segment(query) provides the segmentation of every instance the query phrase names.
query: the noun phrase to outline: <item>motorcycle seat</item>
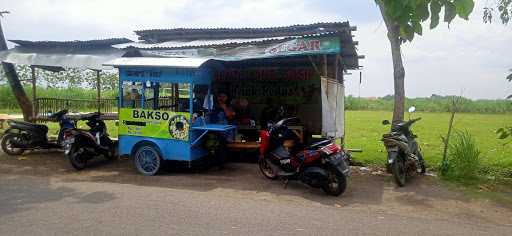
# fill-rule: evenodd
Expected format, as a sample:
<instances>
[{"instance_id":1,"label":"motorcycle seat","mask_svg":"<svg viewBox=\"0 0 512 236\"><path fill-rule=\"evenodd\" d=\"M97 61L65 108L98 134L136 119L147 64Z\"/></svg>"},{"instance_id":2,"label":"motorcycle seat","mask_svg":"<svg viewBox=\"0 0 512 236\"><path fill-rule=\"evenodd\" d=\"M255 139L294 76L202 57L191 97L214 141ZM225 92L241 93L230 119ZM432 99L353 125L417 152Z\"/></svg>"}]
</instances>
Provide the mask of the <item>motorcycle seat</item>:
<instances>
[{"instance_id":1,"label":"motorcycle seat","mask_svg":"<svg viewBox=\"0 0 512 236\"><path fill-rule=\"evenodd\" d=\"M41 132L47 133L48 131L48 127L45 125L38 124L22 121L10 120L10 125L15 128L31 130Z\"/></svg>"}]
</instances>

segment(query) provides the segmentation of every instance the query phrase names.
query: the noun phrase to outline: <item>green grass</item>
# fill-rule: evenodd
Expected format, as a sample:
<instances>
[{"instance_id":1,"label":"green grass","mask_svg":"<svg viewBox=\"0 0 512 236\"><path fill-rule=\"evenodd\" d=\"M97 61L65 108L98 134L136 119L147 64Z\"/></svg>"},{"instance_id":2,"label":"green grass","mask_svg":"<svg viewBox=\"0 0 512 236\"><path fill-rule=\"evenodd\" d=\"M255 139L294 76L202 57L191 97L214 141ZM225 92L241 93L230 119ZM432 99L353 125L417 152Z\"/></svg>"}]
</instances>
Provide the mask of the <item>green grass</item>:
<instances>
[{"instance_id":1,"label":"green grass","mask_svg":"<svg viewBox=\"0 0 512 236\"><path fill-rule=\"evenodd\" d=\"M36 94L38 98L50 98L73 99L88 99L92 100L96 99L97 91L93 89L73 88L68 88L64 89L60 88L48 88L38 87L37 90L37 94ZM6 113L10 114L15 113L20 113L19 106L12 92L11 88L7 85L0 85L0 113ZM117 98L117 91L111 90L103 91L101 97L106 98ZM29 86L25 86L24 88L27 95L31 100L32 97L32 88ZM83 107L83 109L94 109L94 107Z\"/></svg>"},{"instance_id":2,"label":"green grass","mask_svg":"<svg viewBox=\"0 0 512 236\"><path fill-rule=\"evenodd\" d=\"M117 138L118 134L118 129L116 125L116 121L105 121L106 125L107 125L108 133L111 137ZM49 122L44 124L49 127L49 133L47 133L51 136L52 135L56 136L58 133L59 128L59 124L55 122ZM79 121L78 124L78 128L83 129L88 129L90 128L86 125L86 121Z\"/></svg>"},{"instance_id":3,"label":"green grass","mask_svg":"<svg viewBox=\"0 0 512 236\"><path fill-rule=\"evenodd\" d=\"M504 146L504 141L497 139L496 130L501 127L512 124L512 115L506 114L478 114L460 113L455 115L454 128L460 130L466 130L472 134L481 152L482 162L482 171L489 172L495 172L512 174L512 144ZM385 126L381 124L382 120L387 119L391 119L393 113L384 111L346 111L346 142L348 148L363 148L363 153L354 153L354 159L370 165L384 165L387 153L380 139L385 132L389 131L389 126ZM418 136L418 141L422 149L428 167L437 169L438 168L442 158L443 145L440 137L446 135L450 113L427 113L419 112L412 115L415 117L422 117L422 120L414 124L412 127L413 132Z\"/></svg>"},{"instance_id":4,"label":"green grass","mask_svg":"<svg viewBox=\"0 0 512 236\"><path fill-rule=\"evenodd\" d=\"M490 113L495 114L508 113L512 113L512 101L503 99L493 100L479 99L481 100L472 100L465 98L460 100L462 103L459 108L461 112L470 113ZM351 96L347 96L345 99L345 108L348 110L368 110L391 111L393 110L394 102L393 97L389 96L381 98L359 98ZM406 107L413 106L417 107L417 111L428 112L449 112L452 101L452 97L448 96L443 97L439 96L435 96L427 98L406 98Z\"/></svg>"}]
</instances>

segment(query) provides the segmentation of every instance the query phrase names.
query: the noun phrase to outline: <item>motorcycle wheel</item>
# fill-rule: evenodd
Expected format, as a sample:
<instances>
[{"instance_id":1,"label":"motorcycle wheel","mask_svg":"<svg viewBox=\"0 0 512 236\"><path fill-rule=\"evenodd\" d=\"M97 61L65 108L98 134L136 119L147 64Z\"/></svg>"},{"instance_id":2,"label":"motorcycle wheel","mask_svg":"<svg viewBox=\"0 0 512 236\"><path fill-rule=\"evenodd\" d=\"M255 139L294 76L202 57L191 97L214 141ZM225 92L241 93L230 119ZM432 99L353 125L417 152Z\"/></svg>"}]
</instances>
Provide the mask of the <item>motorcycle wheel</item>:
<instances>
[{"instance_id":1,"label":"motorcycle wheel","mask_svg":"<svg viewBox=\"0 0 512 236\"><path fill-rule=\"evenodd\" d=\"M108 138L106 138L105 143L108 148L109 149L107 154L104 155L106 159L108 159L110 161L114 160L118 157L117 156L116 148L113 142Z\"/></svg>"},{"instance_id":2,"label":"motorcycle wheel","mask_svg":"<svg viewBox=\"0 0 512 236\"><path fill-rule=\"evenodd\" d=\"M424 160L421 152L419 151L418 150L417 155L419 161L420 167L420 174L424 175L426 173L426 169Z\"/></svg>"},{"instance_id":3,"label":"motorcycle wheel","mask_svg":"<svg viewBox=\"0 0 512 236\"><path fill-rule=\"evenodd\" d=\"M405 185L406 181L406 169L404 161L400 158L397 158L393 163L391 167L392 171L395 181L399 187L403 187Z\"/></svg>"},{"instance_id":4,"label":"motorcycle wheel","mask_svg":"<svg viewBox=\"0 0 512 236\"><path fill-rule=\"evenodd\" d=\"M323 191L329 195L336 196L338 196L342 194L346 189L347 183L346 176L342 173L340 173L334 169L331 168L328 172L328 181L326 185L322 187Z\"/></svg>"},{"instance_id":5,"label":"motorcycle wheel","mask_svg":"<svg viewBox=\"0 0 512 236\"><path fill-rule=\"evenodd\" d=\"M75 144L73 144L68 154L67 155L73 168L77 170L82 170L86 168L87 162L88 159L82 154L78 153L79 149L79 146Z\"/></svg>"},{"instance_id":6,"label":"motorcycle wheel","mask_svg":"<svg viewBox=\"0 0 512 236\"><path fill-rule=\"evenodd\" d=\"M10 134L6 134L2 139L1 143L1 147L4 153L14 156L15 155L21 155L26 150L21 148L16 148L12 147L13 143L22 138L17 134L8 133Z\"/></svg>"},{"instance_id":7,"label":"motorcycle wheel","mask_svg":"<svg viewBox=\"0 0 512 236\"><path fill-rule=\"evenodd\" d=\"M264 158L260 158L258 162L261 173L267 178L273 180L277 179L278 177L277 173L274 173L274 171L271 167L268 159Z\"/></svg>"}]
</instances>

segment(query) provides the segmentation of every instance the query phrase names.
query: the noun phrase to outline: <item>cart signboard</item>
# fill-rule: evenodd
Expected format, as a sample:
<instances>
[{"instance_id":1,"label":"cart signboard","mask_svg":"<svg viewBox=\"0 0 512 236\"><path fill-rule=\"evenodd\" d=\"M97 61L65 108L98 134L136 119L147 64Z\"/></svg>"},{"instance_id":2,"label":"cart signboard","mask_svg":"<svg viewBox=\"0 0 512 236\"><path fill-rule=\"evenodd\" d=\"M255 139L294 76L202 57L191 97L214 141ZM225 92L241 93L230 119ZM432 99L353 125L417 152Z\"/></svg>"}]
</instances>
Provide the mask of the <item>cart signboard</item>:
<instances>
[{"instance_id":1,"label":"cart signboard","mask_svg":"<svg viewBox=\"0 0 512 236\"><path fill-rule=\"evenodd\" d=\"M163 139L172 139L185 141L189 141L190 113L186 112L177 112L157 110L141 109L134 109L122 108L120 110L119 117L121 122L119 125L119 135L123 135L158 138Z\"/></svg>"}]
</instances>

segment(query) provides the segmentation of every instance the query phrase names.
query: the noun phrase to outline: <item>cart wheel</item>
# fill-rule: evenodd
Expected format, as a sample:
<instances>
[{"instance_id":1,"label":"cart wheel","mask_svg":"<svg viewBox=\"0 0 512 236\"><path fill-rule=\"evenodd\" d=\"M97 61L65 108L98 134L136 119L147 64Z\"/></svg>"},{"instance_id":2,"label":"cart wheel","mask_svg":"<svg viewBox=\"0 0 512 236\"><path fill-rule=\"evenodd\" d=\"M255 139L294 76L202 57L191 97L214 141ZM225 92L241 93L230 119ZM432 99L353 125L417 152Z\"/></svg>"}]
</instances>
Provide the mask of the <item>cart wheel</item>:
<instances>
[{"instance_id":1,"label":"cart wheel","mask_svg":"<svg viewBox=\"0 0 512 236\"><path fill-rule=\"evenodd\" d=\"M149 176L156 175L160 169L162 164L162 160L158 150L151 145L145 145L138 147L133 156L134 161L137 169L141 174Z\"/></svg>"}]
</instances>

